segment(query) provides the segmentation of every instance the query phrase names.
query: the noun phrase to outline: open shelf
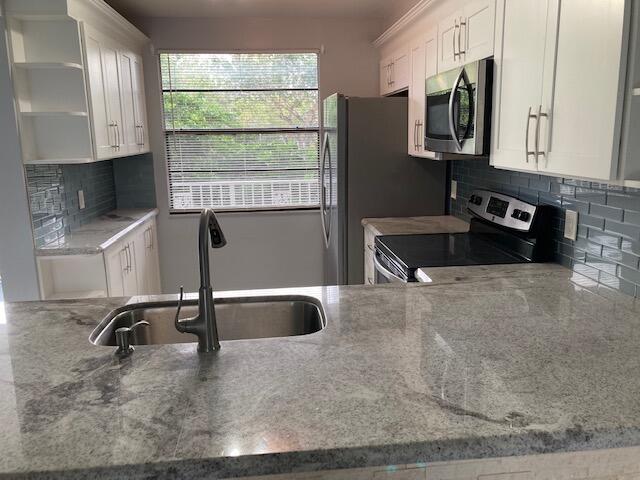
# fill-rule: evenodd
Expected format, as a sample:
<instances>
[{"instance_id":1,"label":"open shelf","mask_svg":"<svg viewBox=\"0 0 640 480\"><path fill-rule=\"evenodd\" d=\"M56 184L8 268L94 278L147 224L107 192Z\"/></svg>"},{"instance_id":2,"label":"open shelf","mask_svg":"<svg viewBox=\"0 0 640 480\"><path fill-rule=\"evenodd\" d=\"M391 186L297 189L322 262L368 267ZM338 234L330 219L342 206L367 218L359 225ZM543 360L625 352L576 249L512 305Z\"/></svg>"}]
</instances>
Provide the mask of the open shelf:
<instances>
[{"instance_id":1,"label":"open shelf","mask_svg":"<svg viewBox=\"0 0 640 480\"><path fill-rule=\"evenodd\" d=\"M87 117L89 113L82 111L27 111L22 113L20 114L26 117L62 117L66 116L77 117Z\"/></svg>"},{"instance_id":2,"label":"open shelf","mask_svg":"<svg viewBox=\"0 0 640 480\"><path fill-rule=\"evenodd\" d=\"M15 62L14 64L15 68L28 69L83 69L83 66L81 64L69 62Z\"/></svg>"}]
</instances>

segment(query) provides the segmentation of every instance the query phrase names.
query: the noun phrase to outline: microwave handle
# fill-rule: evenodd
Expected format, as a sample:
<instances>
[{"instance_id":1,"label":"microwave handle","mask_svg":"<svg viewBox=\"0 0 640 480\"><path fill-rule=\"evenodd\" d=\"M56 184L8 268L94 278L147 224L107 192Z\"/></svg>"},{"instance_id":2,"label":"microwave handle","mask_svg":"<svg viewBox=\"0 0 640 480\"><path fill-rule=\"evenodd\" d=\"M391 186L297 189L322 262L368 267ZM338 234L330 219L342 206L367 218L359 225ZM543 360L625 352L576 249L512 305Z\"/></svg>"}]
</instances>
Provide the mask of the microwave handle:
<instances>
[{"instance_id":1,"label":"microwave handle","mask_svg":"<svg viewBox=\"0 0 640 480\"><path fill-rule=\"evenodd\" d=\"M462 67L457 77L452 88L449 100L448 111L448 117L449 129L453 139L456 144L458 150L461 151L462 149L462 145L458 137L456 128L454 122L454 115L455 97L457 90L465 72L464 67Z\"/></svg>"}]
</instances>

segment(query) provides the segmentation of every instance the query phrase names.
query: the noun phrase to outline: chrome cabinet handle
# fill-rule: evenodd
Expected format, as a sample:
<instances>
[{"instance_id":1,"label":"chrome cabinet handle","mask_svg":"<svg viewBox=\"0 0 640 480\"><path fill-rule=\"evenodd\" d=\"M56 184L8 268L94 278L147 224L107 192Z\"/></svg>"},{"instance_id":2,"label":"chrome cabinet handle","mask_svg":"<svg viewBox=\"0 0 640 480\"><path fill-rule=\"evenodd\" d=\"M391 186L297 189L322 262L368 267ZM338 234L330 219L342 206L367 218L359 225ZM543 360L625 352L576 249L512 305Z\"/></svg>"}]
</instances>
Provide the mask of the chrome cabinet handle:
<instances>
[{"instance_id":1,"label":"chrome cabinet handle","mask_svg":"<svg viewBox=\"0 0 640 480\"><path fill-rule=\"evenodd\" d=\"M418 126L418 120L415 120L414 123L414 150L417 150L417 144Z\"/></svg>"},{"instance_id":2,"label":"chrome cabinet handle","mask_svg":"<svg viewBox=\"0 0 640 480\"><path fill-rule=\"evenodd\" d=\"M418 142L417 146L419 151L422 148L423 132L422 133L424 123L420 120L418 122Z\"/></svg>"},{"instance_id":3,"label":"chrome cabinet handle","mask_svg":"<svg viewBox=\"0 0 640 480\"><path fill-rule=\"evenodd\" d=\"M452 38L453 49L453 53L454 61L459 54L456 51L456 32L459 28L457 19L455 19L454 22L454 30Z\"/></svg>"},{"instance_id":4,"label":"chrome cabinet handle","mask_svg":"<svg viewBox=\"0 0 640 480\"><path fill-rule=\"evenodd\" d=\"M395 62L394 60L391 64L391 85L393 86L395 83Z\"/></svg>"},{"instance_id":5,"label":"chrome cabinet handle","mask_svg":"<svg viewBox=\"0 0 640 480\"><path fill-rule=\"evenodd\" d=\"M461 142L458 138L457 129L454 123L454 114L455 96L459 85L463 77L465 71L463 66L455 81L450 95L448 109L448 117L449 129L453 139L457 147L461 152L462 146Z\"/></svg>"},{"instance_id":6,"label":"chrome cabinet handle","mask_svg":"<svg viewBox=\"0 0 640 480\"><path fill-rule=\"evenodd\" d=\"M529 138L530 122L533 117L538 121L537 115L531 113L532 108L529 106L527 117L525 136L525 147L526 159L526 163L529 163L529 155L536 155L536 151L529 151Z\"/></svg>"},{"instance_id":7,"label":"chrome cabinet handle","mask_svg":"<svg viewBox=\"0 0 640 480\"><path fill-rule=\"evenodd\" d=\"M118 131L114 130L114 135L113 140L114 138L114 143L111 143L110 138L108 138L109 143L112 148L116 148L118 146L117 143L117 132ZM111 121L108 125L108 130L109 132L117 126L116 122Z\"/></svg>"},{"instance_id":8,"label":"chrome cabinet handle","mask_svg":"<svg viewBox=\"0 0 640 480\"><path fill-rule=\"evenodd\" d=\"M544 151L540 151L539 139L540 133L540 118L543 117L548 118L548 114L542 112L542 105L539 105L537 113L535 116L536 118L535 143L535 156L536 164L538 164L539 155L546 156L546 154Z\"/></svg>"},{"instance_id":9,"label":"chrome cabinet handle","mask_svg":"<svg viewBox=\"0 0 640 480\"><path fill-rule=\"evenodd\" d=\"M458 32L458 53L461 57L461 55L466 53L466 49L462 51L461 36L463 24L465 27L465 31L466 29L466 19L463 21L462 17L460 20L460 24ZM466 39L466 31L465 33L465 41Z\"/></svg>"},{"instance_id":10,"label":"chrome cabinet handle","mask_svg":"<svg viewBox=\"0 0 640 480\"><path fill-rule=\"evenodd\" d=\"M127 266L126 268L127 272L131 272L132 270L132 260L130 246L128 243L125 247L126 258L127 262Z\"/></svg>"}]
</instances>

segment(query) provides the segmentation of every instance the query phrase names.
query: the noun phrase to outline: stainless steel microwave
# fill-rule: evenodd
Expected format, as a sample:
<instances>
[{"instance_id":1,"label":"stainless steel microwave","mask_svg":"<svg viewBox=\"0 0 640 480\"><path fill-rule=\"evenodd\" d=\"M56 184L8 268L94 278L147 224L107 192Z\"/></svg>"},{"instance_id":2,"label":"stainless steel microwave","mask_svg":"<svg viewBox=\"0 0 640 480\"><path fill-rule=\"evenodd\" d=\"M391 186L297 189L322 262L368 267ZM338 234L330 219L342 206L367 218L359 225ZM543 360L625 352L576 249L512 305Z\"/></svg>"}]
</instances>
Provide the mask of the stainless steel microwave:
<instances>
[{"instance_id":1,"label":"stainless steel microwave","mask_svg":"<svg viewBox=\"0 0 640 480\"><path fill-rule=\"evenodd\" d=\"M488 154L490 135L491 96L493 64L492 59L484 59L429 77L426 81L426 95L425 146L427 150L434 152L475 155L483 155Z\"/></svg>"}]
</instances>

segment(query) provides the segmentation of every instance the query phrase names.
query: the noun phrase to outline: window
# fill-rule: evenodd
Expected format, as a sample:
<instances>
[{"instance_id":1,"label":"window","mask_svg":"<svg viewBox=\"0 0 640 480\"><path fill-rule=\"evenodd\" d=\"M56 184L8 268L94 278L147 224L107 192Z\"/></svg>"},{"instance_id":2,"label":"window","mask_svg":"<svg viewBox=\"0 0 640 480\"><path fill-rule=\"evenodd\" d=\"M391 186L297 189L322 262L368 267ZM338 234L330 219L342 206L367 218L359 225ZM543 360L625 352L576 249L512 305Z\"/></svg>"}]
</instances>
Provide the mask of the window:
<instances>
[{"instance_id":1,"label":"window","mask_svg":"<svg viewBox=\"0 0 640 480\"><path fill-rule=\"evenodd\" d=\"M226 54L162 53L160 59L163 92L164 128L168 167L170 206L173 213L210 207L220 210L244 210L315 207L319 204L318 172L319 168L319 125L317 53Z\"/></svg>"}]
</instances>

